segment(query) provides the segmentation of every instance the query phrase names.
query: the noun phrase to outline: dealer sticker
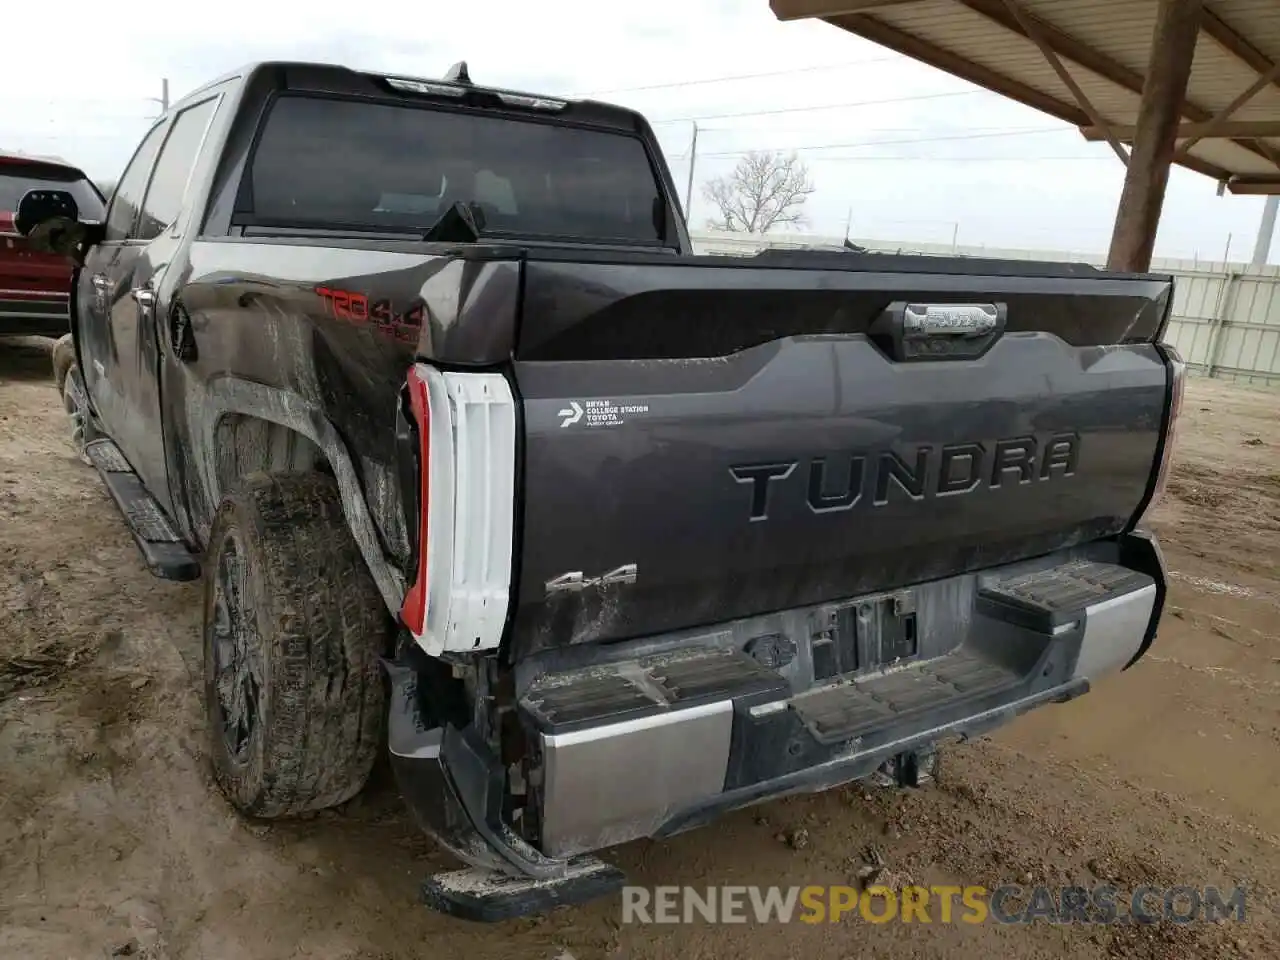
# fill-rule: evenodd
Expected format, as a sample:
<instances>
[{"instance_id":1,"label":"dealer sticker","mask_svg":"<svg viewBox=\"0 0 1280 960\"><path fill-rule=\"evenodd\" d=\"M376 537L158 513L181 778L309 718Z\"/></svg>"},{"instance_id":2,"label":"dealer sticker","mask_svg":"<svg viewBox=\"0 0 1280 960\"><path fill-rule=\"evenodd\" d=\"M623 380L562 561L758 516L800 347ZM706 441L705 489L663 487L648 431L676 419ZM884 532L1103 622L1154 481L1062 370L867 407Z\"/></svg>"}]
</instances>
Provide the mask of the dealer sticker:
<instances>
[{"instance_id":1,"label":"dealer sticker","mask_svg":"<svg viewBox=\"0 0 1280 960\"><path fill-rule=\"evenodd\" d=\"M594 399L581 402L571 401L568 407L560 410L557 415L561 418L561 429L580 424L586 426L614 426L622 424L631 416L648 414L650 407L646 404L622 404L606 399Z\"/></svg>"}]
</instances>

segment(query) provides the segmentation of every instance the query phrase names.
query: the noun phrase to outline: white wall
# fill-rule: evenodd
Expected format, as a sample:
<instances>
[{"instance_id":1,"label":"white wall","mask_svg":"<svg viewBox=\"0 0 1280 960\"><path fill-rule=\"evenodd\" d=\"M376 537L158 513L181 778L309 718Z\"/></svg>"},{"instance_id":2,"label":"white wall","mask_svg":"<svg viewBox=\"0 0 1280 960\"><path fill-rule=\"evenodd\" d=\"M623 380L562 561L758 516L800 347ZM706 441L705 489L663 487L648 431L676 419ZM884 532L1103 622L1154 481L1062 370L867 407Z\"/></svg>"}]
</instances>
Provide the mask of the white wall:
<instances>
[{"instance_id":1,"label":"white wall","mask_svg":"<svg viewBox=\"0 0 1280 960\"><path fill-rule=\"evenodd\" d=\"M1165 339L1179 351L1194 372L1236 382L1280 386L1280 267L1268 266L1255 270L1246 264L1164 258L1153 261L1151 273L1170 273L1176 278L1173 312ZM1007 259L1083 262L1103 266L1106 256L1096 253L1041 250L1006 249L852 238L854 242L875 251L941 256L953 255ZM695 230L692 234L695 251L706 254L749 256L768 246L796 248L817 245L839 247L844 238L785 233L760 236Z\"/></svg>"}]
</instances>

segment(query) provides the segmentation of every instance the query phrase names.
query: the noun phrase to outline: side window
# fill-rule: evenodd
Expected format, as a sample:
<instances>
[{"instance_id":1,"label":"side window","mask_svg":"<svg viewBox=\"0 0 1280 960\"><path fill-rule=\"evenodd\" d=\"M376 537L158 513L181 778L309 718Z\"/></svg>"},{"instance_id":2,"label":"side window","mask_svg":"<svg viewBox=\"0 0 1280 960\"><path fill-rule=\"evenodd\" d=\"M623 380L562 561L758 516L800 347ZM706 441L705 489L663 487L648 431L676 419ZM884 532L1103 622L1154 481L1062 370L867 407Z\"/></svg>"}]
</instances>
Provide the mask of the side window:
<instances>
[{"instance_id":1,"label":"side window","mask_svg":"<svg viewBox=\"0 0 1280 960\"><path fill-rule=\"evenodd\" d=\"M145 137L120 179L111 200L106 222L104 240L109 241L119 241L128 237L135 221L155 158L169 125L157 124Z\"/></svg>"},{"instance_id":2,"label":"side window","mask_svg":"<svg viewBox=\"0 0 1280 960\"><path fill-rule=\"evenodd\" d=\"M218 102L216 97L186 109L177 115L162 149L142 206L142 215L134 236L138 239L151 241L176 221L182 208L188 182L207 127Z\"/></svg>"}]
</instances>

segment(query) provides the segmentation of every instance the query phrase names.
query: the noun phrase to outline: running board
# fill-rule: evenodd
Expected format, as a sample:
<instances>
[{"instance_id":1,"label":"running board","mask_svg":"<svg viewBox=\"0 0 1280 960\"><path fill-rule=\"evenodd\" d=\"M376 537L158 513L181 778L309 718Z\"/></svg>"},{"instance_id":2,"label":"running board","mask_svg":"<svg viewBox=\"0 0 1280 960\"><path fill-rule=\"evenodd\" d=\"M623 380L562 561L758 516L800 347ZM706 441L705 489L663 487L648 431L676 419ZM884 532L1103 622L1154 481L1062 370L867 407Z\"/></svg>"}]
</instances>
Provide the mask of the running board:
<instances>
[{"instance_id":1,"label":"running board","mask_svg":"<svg viewBox=\"0 0 1280 960\"><path fill-rule=\"evenodd\" d=\"M447 915L478 922L496 922L546 912L557 906L578 904L615 893L625 884L625 876L621 870L593 857L585 857L570 863L566 876L553 879L517 877L491 870L472 868L437 874L429 878L423 885L422 898L425 904Z\"/></svg>"},{"instance_id":2,"label":"running board","mask_svg":"<svg viewBox=\"0 0 1280 960\"><path fill-rule=\"evenodd\" d=\"M189 581L199 578L201 571L200 562L176 531L162 508L146 490L141 481L115 443L108 438L100 438L86 445L85 454L98 471L130 530L149 570L159 578L178 581Z\"/></svg>"}]
</instances>

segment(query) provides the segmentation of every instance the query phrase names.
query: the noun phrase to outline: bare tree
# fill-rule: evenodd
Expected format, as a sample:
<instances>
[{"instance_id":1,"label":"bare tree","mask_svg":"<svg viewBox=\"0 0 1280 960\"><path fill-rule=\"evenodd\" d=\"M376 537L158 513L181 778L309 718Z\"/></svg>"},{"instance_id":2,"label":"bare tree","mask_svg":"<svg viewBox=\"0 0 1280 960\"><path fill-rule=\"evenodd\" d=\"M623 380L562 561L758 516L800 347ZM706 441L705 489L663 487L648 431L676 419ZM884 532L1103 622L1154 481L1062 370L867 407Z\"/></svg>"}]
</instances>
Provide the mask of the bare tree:
<instances>
[{"instance_id":1,"label":"bare tree","mask_svg":"<svg viewBox=\"0 0 1280 960\"><path fill-rule=\"evenodd\" d=\"M741 232L764 233L778 225L805 223L803 207L807 199L816 189L803 162L794 153L754 152L746 153L731 174L707 182L703 189L704 197L717 208L718 216L708 221L710 228Z\"/></svg>"}]
</instances>

